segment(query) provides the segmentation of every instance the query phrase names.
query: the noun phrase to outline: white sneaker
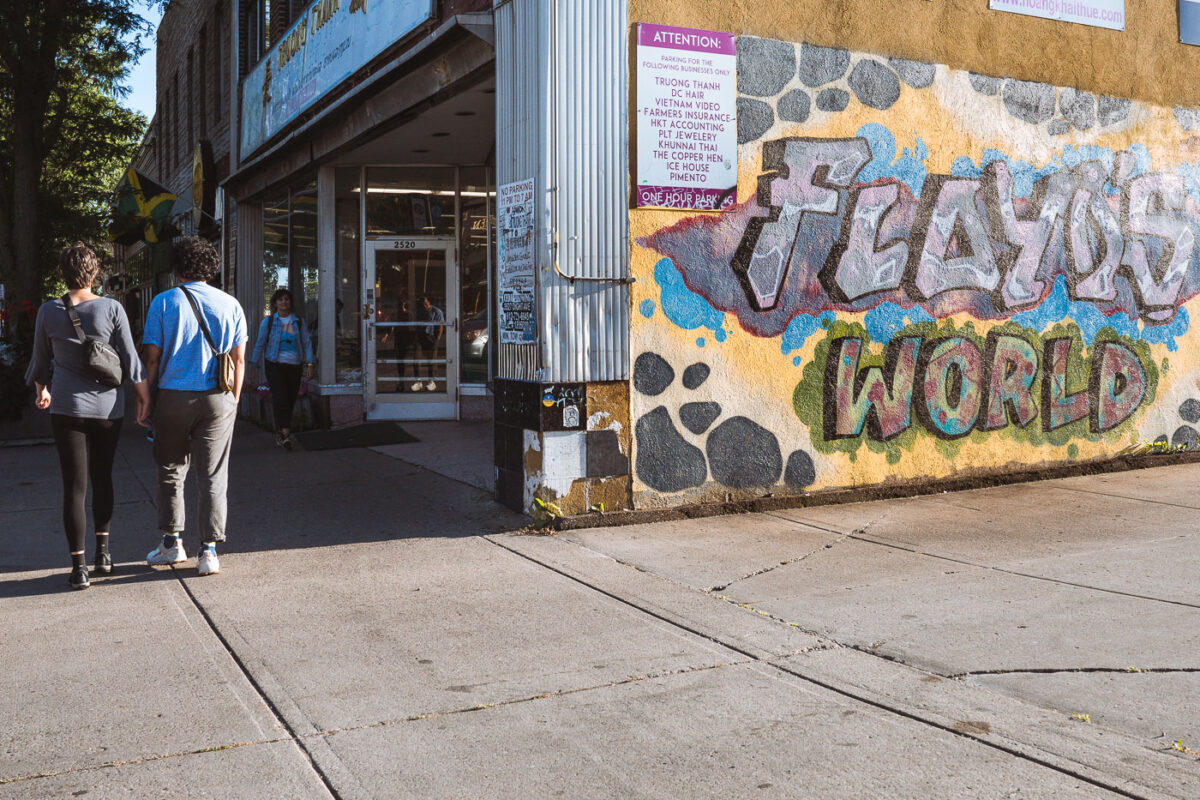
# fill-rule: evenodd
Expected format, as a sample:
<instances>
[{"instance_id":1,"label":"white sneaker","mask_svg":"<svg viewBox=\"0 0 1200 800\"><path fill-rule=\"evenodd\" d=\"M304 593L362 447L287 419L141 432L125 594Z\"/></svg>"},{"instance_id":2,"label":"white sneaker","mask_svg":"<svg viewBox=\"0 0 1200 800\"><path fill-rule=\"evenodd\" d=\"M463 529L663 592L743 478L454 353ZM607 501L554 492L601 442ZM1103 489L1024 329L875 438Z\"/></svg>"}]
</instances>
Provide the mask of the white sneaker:
<instances>
[{"instance_id":1,"label":"white sneaker","mask_svg":"<svg viewBox=\"0 0 1200 800\"><path fill-rule=\"evenodd\" d=\"M410 386L411 391L421 391L423 387L422 383L418 381L414 383Z\"/></svg>"},{"instance_id":2,"label":"white sneaker","mask_svg":"<svg viewBox=\"0 0 1200 800\"><path fill-rule=\"evenodd\" d=\"M432 379L425 384L425 388L430 391L436 391L437 385Z\"/></svg>"},{"instance_id":3,"label":"white sneaker","mask_svg":"<svg viewBox=\"0 0 1200 800\"><path fill-rule=\"evenodd\" d=\"M218 573L220 571L219 560L215 550L206 548L200 550L198 560L198 575L204 576Z\"/></svg>"},{"instance_id":4,"label":"white sneaker","mask_svg":"<svg viewBox=\"0 0 1200 800\"><path fill-rule=\"evenodd\" d=\"M175 546L168 548L161 542L158 547L147 555L147 564L153 566L178 564L188 559L181 538L177 536Z\"/></svg>"}]
</instances>

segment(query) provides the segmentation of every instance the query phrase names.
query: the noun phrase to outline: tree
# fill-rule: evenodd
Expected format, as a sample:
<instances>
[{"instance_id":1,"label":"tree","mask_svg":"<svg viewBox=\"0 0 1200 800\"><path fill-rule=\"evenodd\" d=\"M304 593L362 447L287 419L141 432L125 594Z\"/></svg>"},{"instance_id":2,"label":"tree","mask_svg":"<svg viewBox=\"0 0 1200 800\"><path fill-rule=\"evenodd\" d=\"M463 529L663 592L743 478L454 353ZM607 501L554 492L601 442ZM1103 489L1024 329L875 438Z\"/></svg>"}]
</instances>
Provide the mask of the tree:
<instances>
[{"instance_id":1,"label":"tree","mask_svg":"<svg viewBox=\"0 0 1200 800\"><path fill-rule=\"evenodd\" d=\"M0 278L8 288L7 307L40 301L55 267L54 251L75 239L100 243L109 193L132 156L146 125L145 118L123 107L120 102L127 90L122 84L131 63L143 52L140 38L149 28L135 10L135 0L3 0L0 4L0 148Z\"/></svg>"}]
</instances>

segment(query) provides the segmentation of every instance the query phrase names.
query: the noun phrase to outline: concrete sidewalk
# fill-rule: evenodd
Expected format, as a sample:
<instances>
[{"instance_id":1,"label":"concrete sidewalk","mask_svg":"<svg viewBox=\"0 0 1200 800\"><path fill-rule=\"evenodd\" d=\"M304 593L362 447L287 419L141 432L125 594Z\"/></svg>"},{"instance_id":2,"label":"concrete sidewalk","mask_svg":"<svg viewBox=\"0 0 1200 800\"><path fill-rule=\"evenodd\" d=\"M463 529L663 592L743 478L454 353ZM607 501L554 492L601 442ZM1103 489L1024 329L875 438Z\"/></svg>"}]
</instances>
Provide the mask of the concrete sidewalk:
<instances>
[{"instance_id":1,"label":"concrete sidewalk","mask_svg":"<svg viewBox=\"0 0 1200 800\"><path fill-rule=\"evenodd\" d=\"M453 460L422 447L283 453L261 431L240 428L234 447L230 538L218 577L198 578L194 559L180 568L151 570L141 560L155 542L149 445L131 430L120 448L113 549L117 570L82 593L67 589L56 458L52 447L0 448L0 721L0 797L427 798L431 797L1134 798L1200 798L1200 654L1200 501L1193 489L1200 466L1181 466L874 503L542 535L512 533L525 522L469 482L451 479Z\"/></svg>"}]
</instances>

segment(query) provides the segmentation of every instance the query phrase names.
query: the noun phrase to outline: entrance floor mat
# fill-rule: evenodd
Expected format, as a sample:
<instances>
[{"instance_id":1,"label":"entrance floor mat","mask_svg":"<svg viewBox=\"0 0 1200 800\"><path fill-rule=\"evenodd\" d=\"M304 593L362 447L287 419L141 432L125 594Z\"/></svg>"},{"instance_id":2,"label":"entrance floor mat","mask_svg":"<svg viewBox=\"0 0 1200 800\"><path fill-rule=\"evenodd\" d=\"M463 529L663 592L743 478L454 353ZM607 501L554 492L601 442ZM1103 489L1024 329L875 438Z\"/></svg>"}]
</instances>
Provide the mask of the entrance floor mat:
<instances>
[{"instance_id":1,"label":"entrance floor mat","mask_svg":"<svg viewBox=\"0 0 1200 800\"><path fill-rule=\"evenodd\" d=\"M295 433L294 436L305 450L314 451L411 443L420 441L396 422L373 422L337 430L318 430Z\"/></svg>"}]
</instances>

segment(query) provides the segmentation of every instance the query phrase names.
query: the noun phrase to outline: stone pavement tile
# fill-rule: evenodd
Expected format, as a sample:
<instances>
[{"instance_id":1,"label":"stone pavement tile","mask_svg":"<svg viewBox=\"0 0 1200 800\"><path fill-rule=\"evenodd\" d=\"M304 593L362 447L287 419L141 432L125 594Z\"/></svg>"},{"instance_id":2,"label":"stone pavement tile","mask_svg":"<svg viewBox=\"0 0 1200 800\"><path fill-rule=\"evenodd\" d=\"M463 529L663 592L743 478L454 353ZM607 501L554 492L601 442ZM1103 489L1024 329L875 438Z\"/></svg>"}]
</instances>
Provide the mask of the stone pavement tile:
<instances>
[{"instance_id":1,"label":"stone pavement tile","mask_svg":"<svg viewBox=\"0 0 1200 800\"><path fill-rule=\"evenodd\" d=\"M168 572L144 572L132 579L97 584L83 592L62 591L66 574L55 572L50 593L21 595L21 583L38 583L37 574L17 573L0 578L0 635L5 655L0 680L0 777L4 779L278 738L284 731L187 597L180 583Z\"/></svg>"},{"instance_id":2,"label":"stone pavement tile","mask_svg":"<svg viewBox=\"0 0 1200 800\"><path fill-rule=\"evenodd\" d=\"M238 552L222 560L222 574L211 578L187 577L188 585L284 717L301 734L381 722L673 670L728 661L730 652L584 587L478 537L465 538L409 539L311 551Z\"/></svg>"},{"instance_id":3,"label":"stone pavement tile","mask_svg":"<svg viewBox=\"0 0 1200 800\"><path fill-rule=\"evenodd\" d=\"M1121 546L1098 547L1090 551L1028 559L1014 558L1003 563L1003 567L1014 571L1111 591L1122 592L1200 607L1200 541L1195 536L1184 534L1160 541L1135 543Z\"/></svg>"},{"instance_id":4,"label":"stone pavement tile","mask_svg":"<svg viewBox=\"0 0 1200 800\"><path fill-rule=\"evenodd\" d=\"M973 676L968 679L972 684L1022 698L1067 715L1087 714L1092 723L1135 733L1167 747L1178 740L1194 750L1200 750L1200 674L1195 672L1161 673L1087 673L1072 672L1047 674L1017 673ZM1200 659L1194 659L1188 666L1194 669ZM1200 776L1200 761L1195 768ZM1195 796L1200 796L1199 784Z\"/></svg>"},{"instance_id":5,"label":"stone pavement tile","mask_svg":"<svg viewBox=\"0 0 1200 800\"><path fill-rule=\"evenodd\" d=\"M811 651L775 661L779 668L864 701L908 714L934 725L1106 784L1120 785L1138 797L1169 797L1189 800L1200 796L1200 761L1172 750L1164 740L1151 738L1122 718L1120 725L1088 724L1048 707L1035 705L1018 692L991 691L981 687L991 676L963 680L943 678L847 647Z\"/></svg>"},{"instance_id":6,"label":"stone pavement tile","mask_svg":"<svg viewBox=\"0 0 1200 800\"><path fill-rule=\"evenodd\" d=\"M681 591L678 583L638 568L632 568L592 549L577 545L558 536L515 534L495 534L487 538L524 556L606 593L619 597L648 613L691 631L695 631L754 658L770 658L827 646L828 642L798 629L740 607L714 594L692 591Z\"/></svg>"},{"instance_id":7,"label":"stone pavement tile","mask_svg":"<svg viewBox=\"0 0 1200 800\"><path fill-rule=\"evenodd\" d=\"M723 593L737 601L830 638L944 674L999 669L1122 667L1144 663L1172 663L1200 651L1200 609L1141 599L953 563L871 543L847 540L810 558L730 585Z\"/></svg>"},{"instance_id":8,"label":"stone pavement tile","mask_svg":"<svg viewBox=\"0 0 1200 800\"><path fill-rule=\"evenodd\" d=\"M677 582L697 588L709 588L723 585L762 568L771 567L813 552L836 540L838 535L816 530L769 514L747 514L661 522L611 528L582 529L558 534L559 539L575 543Z\"/></svg>"},{"instance_id":9,"label":"stone pavement tile","mask_svg":"<svg viewBox=\"0 0 1200 800\"><path fill-rule=\"evenodd\" d=\"M1200 534L1200 515L1181 514L1179 509L1116 497L1097 497L1039 483L1002 486L989 489L863 504L782 510L774 513L784 518L845 533L859 531L868 538L906 544L927 552L984 563L999 563L1013 559L1085 552L1100 546L1154 541L1184 534Z\"/></svg>"},{"instance_id":10,"label":"stone pavement tile","mask_svg":"<svg viewBox=\"0 0 1200 800\"><path fill-rule=\"evenodd\" d=\"M293 741L283 741L238 747L212 752L182 755L103 768L79 770L63 774L0 785L0 800L29 800L33 798L63 798L82 797L88 800L126 800L130 798L189 798L255 800L320 800L330 798L331 794Z\"/></svg>"},{"instance_id":11,"label":"stone pavement tile","mask_svg":"<svg viewBox=\"0 0 1200 800\"><path fill-rule=\"evenodd\" d=\"M620 798L847 798L947 800L998 798L1106 798L1118 796L1076 778L975 742L822 690L756 663L677 674L486 709L340 733L329 737L331 747L375 798L557 797Z\"/></svg>"},{"instance_id":12,"label":"stone pavement tile","mask_svg":"<svg viewBox=\"0 0 1200 800\"><path fill-rule=\"evenodd\" d=\"M1190 508L1200 508L1200 494L1195 490L1200 483L1200 464L1193 463L1119 472L1106 473L1045 481L1046 485L1068 489L1082 493L1092 493L1116 497L1124 497L1145 502L1167 503ZM1189 516L1183 511L1181 518Z\"/></svg>"}]
</instances>

